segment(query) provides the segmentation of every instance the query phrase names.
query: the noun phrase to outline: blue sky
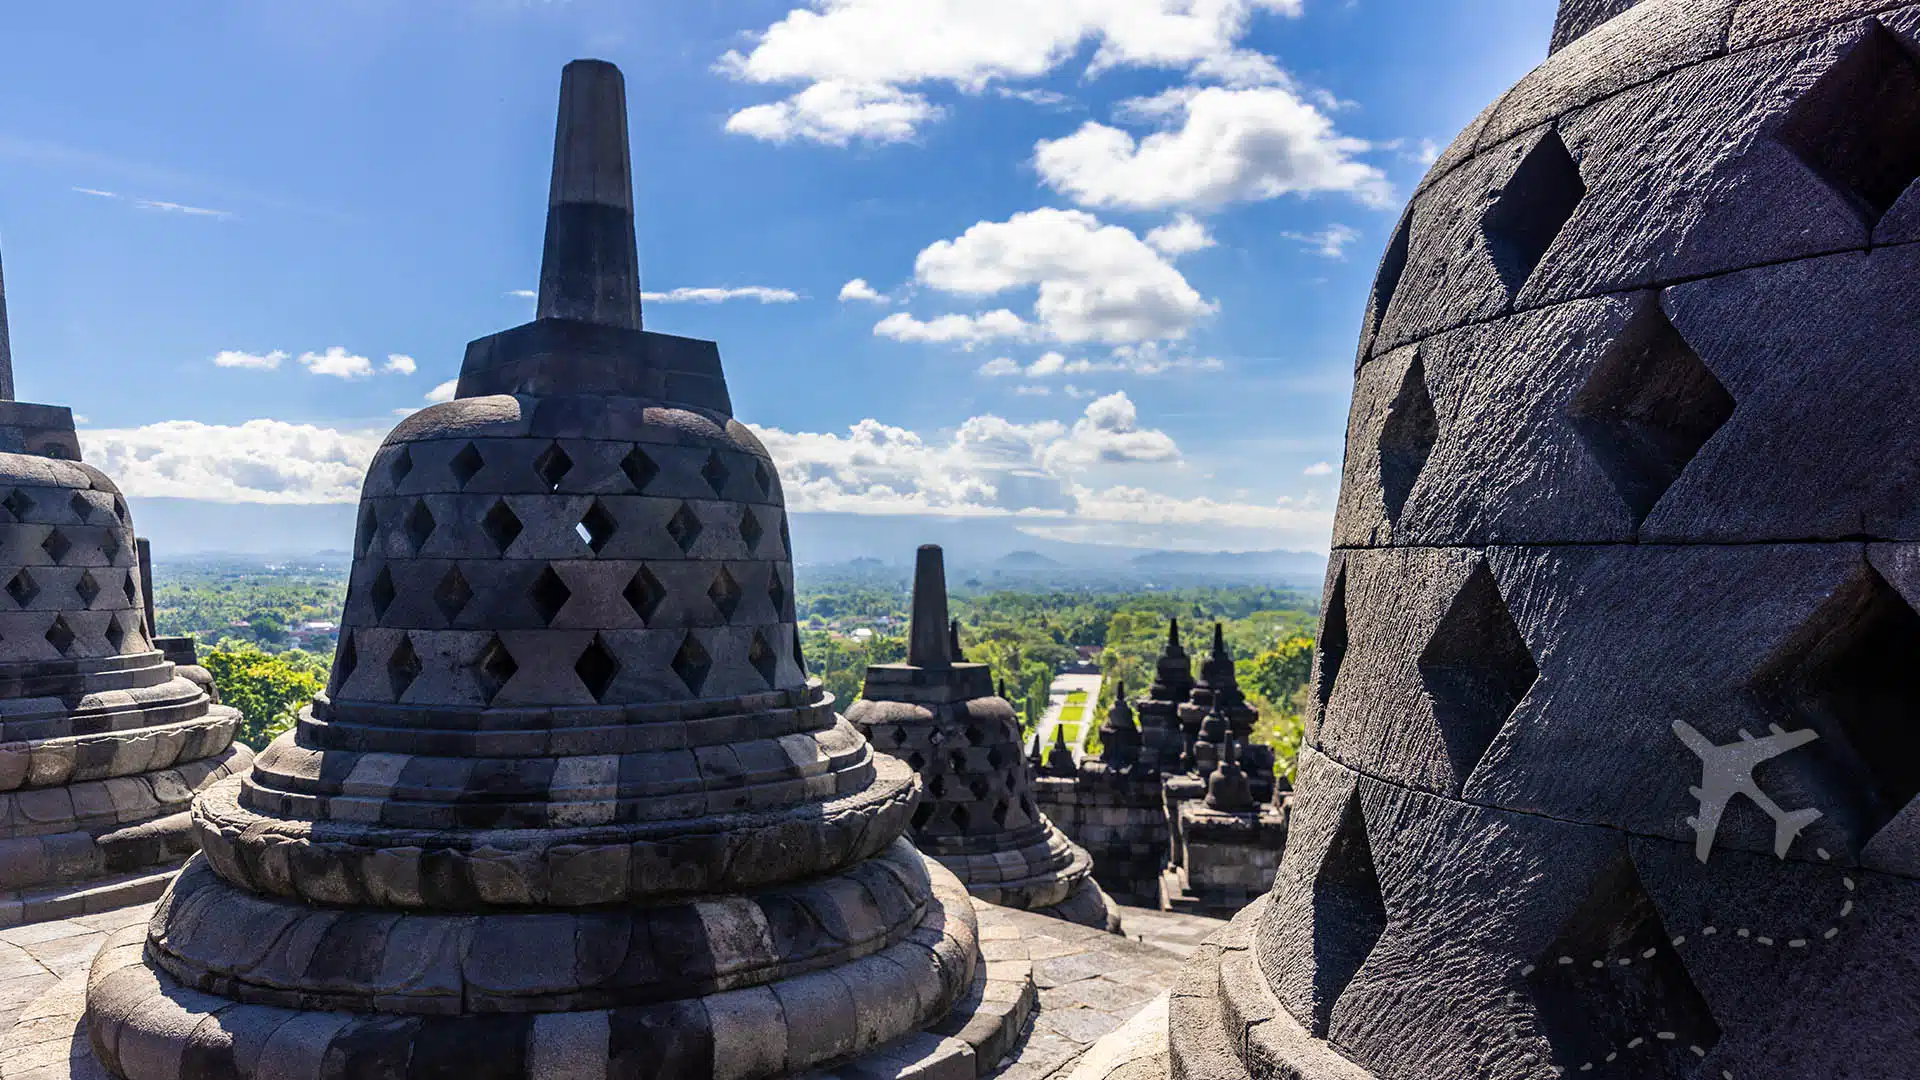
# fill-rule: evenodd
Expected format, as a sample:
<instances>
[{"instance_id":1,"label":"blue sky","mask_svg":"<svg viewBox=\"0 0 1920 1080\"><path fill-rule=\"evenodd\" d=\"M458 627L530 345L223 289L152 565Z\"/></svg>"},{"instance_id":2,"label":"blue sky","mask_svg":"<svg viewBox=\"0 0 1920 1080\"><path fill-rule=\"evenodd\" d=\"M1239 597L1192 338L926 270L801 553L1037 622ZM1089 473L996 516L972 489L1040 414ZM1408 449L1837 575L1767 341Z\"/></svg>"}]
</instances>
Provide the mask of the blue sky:
<instances>
[{"instance_id":1,"label":"blue sky","mask_svg":"<svg viewBox=\"0 0 1920 1080\"><path fill-rule=\"evenodd\" d=\"M134 496L274 505L352 502L366 458L389 426L455 374L465 342L531 317L559 68L576 55L611 59L627 74L648 327L720 341L738 415L763 431L797 510L1004 518L1033 536L1190 549L1325 548L1337 481L1355 333L1377 255L1425 161L1498 92L1545 56L1551 0L684 0L333 2L37 5L10 11L0 79L0 219L19 397L74 407L88 454Z\"/></svg>"}]
</instances>

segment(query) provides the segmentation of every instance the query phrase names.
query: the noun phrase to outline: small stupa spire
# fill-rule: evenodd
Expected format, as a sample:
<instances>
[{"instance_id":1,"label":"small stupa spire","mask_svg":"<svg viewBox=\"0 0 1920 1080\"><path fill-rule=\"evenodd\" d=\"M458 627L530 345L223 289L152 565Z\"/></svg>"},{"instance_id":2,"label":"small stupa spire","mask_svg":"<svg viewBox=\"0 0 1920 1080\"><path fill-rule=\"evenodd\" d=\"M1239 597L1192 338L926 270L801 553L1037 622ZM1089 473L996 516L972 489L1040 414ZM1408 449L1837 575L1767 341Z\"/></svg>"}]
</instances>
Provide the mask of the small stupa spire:
<instances>
[{"instance_id":1,"label":"small stupa spire","mask_svg":"<svg viewBox=\"0 0 1920 1080\"><path fill-rule=\"evenodd\" d=\"M15 399L14 382L11 359L4 276L4 269L0 266L0 400L10 401Z\"/></svg>"},{"instance_id":2,"label":"small stupa spire","mask_svg":"<svg viewBox=\"0 0 1920 1080\"><path fill-rule=\"evenodd\" d=\"M604 61L584 59L567 64L563 72L537 314L539 318L567 319L637 330L642 326L624 80L618 68Z\"/></svg>"},{"instance_id":3,"label":"small stupa spire","mask_svg":"<svg viewBox=\"0 0 1920 1080\"><path fill-rule=\"evenodd\" d=\"M943 552L939 545L921 545L917 552L909 631L908 665L933 669L950 667L953 661L951 650L958 623L950 623L944 572Z\"/></svg>"}]
</instances>

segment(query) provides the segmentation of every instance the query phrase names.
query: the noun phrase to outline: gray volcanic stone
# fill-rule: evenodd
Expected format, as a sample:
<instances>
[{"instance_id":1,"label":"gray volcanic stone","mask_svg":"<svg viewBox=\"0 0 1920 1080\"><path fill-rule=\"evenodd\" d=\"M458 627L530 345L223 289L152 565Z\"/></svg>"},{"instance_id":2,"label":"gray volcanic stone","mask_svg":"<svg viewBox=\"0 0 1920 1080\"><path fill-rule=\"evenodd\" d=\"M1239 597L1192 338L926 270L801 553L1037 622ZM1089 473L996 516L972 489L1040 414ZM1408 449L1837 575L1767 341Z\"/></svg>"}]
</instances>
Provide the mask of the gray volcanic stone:
<instances>
[{"instance_id":1,"label":"gray volcanic stone","mask_svg":"<svg viewBox=\"0 0 1920 1080\"><path fill-rule=\"evenodd\" d=\"M1069 840L1039 811L1014 709L1003 699L993 695L988 666L957 661L953 653L959 632L949 620L942 551L937 545L924 545L917 552L907 664L869 665L863 699L847 710L847 717L882 751L908 763L922 779L926 790L913 818L913 842L954 872L976 897L997 904L1049 913L1103 929L1119 930L1118 914L1093 880L1090 855ZM1065 742L1056 742L1046 768L1047 776L1073 776L1076 768Z\"/></svg>"},{"instance_id":2,"label":"gray volcanic stone","mask_svg":"<svg viewBox=\"0 0 1920 1080\"><path fill-rule=\"evenodd\" d=\"M232 743L241 717L173 661L194 662L190 640L168 657L152 634L145 601L151 589L126 501L109 477L82 462L69 409L11 401L13 384L3 287L0 281L0 519L0 587L6 594L0 619L0 925L62 917L101 887L125 887L128 876L177 866L196 847L185 811L195 789L248 766L252 751Z\"/></svg>"},{"instance_id":3,"label":"gray volcanic stone","mask_svg":"<svg viewBox=\"0 0 1920 1080\"><path fill-rule=\"evenodd\" d=\"M1305 735L1284 852L1269 894L1197 955L1169 1004L1167 1071L1185 1079L1452 1079L1905 1077L1920 1048L1912 1025L1885 1022L1919 1008L1920 742L1909 719L1920 706L1920 554L1915 551L1914 311L1920 304L1920 6L1875 0L1592 3L1563 3L1551 57L1475 123L1419 189L1384 261L1366 317ZM1234 826L1183 808L1174 845Z\"/></svg>"},{"instance_id":4,"label":"gray volcanic stone","mask_svg":"<svg viewBox=\"0 0 1920 1080\"><path fill-rule=\"evenodd\" d=\"M394 1076L769 1078L828 1069L956 1018L1002 1040L1010 1011L955 1010L982 964L974 906L958 879L903 840L921 795L915 770L874 750L805 669L795 622L790 536L776 466L753 433L733 418L716 347L640 329L623 81L611 64L577 60L564 71L538 318L470 346L456 398L401 422L372 460L364 490L332 684L243 774L210 786L182 817L202 844L143 929L97 959L88 988L89 1034L102 1067L121 1080ZM25 821L38 865L59 865L61 830L186 804L195 778L190 764L156 772L152 792L108 778L57 789L65 801L0 790L0 821ZM909 681L907 697L946 709L961 726L998 731L1013 723L1005 702L960 700L932 680ZM1086 872L1084 853L1033 826L1034 867ZM1022 866L991 884L996 893L1033 897L1055 883ZM90 776L89 742L65 758L43 754L45 771ZM60 588L70 564L54 555L41 588ZM155 838L120 832L114 850L146 850ZM37 596L1 620L43 616ZM978 754L1019 752L982 735ZM4 771L34 776L39 757ZM1038 817L1029 796L1014 827Z\"/></svg>"}]
</instances>

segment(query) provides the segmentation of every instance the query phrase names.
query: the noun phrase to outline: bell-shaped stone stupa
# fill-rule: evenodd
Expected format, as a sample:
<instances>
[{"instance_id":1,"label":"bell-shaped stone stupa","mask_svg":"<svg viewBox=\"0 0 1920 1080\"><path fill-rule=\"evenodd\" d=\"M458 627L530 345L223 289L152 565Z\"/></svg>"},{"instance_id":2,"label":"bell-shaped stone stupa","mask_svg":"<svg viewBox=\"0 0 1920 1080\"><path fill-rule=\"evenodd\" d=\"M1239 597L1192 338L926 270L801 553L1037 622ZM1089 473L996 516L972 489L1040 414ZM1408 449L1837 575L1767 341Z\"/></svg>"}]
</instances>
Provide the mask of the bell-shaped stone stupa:
<instances>
[{"instance_id":1,"label":"bell-shaped stone stupa","mask_svg":"<svg viewBox=\"0 0 1920 1080\"><path fill-rule=\"evenodd\" d=\"M1920 428L1920 7L1873 0L1567 0L1551 57L1470 124L1420 183L1388 246L1365 317L1309 715L1285 857L1272 891L1199 954L1171 1008L1171 1074L1187 1078L1761 1080L1911 1077L1920 1058L1920 680L1920 502L1914 498Z\"/></svg>"},{"instance_id":2,"label":"bell-shaped stone stupa","mask_svg":"<svg viewBox=\"0 0 1920 1080\"><path fill-rule=\"evenodd\" d=\"M914 842L957 874L975 896L990 902L1051 914L1087 925L1118 929L1119 913L1091 877L1091 858L1050 823L1037 807L1012 705L994 695L990 672L986 664L957 662L951 653L959 635L949 620L942 551L928 544L917 551L907 663L869 666L864 698L846 711L879 750L905 760L918 771L926 787L913 819Z\"/></svg>"},{"instance_id":3,"label":"bell-shaped stone stupa","mask_svg":"<svg viewBox=\"0 0 1920 1080\"><path fill-rule=\"evenodd\" d=\"M100 1062L125 1080L321 1077L774 1077L830 1066L871 1051L860 1075L891 1075L917 1054L973 1061L974 1051L921 1029L968 1026L981 1002L1032 1000L1027 988L982 989L974 907L956 878L905 841L919 782L907 765L874 752L805 673L797 645L787 521L773 461L731 408L715 345L641 329L623 80L611 64L577 60L563 76L537 319L469 346L456 398L403 420L376 455L366 481L341 642L329 689L244 775L212 787L193 807L204 855L191 861L146 927L110 941L91 969L87 1019Z\"/></svg>"},{"instance_id":4,"label":"bell-shaped stone stupa","mask_svg":"<svg viewBox=\"0 0 1920 1080\"><path fill-rule=\"evenodd\" d=\"M1165 646L1156 661L1155 676L1146 695L1135 704L1141 735L1141 765L1163 774L1182 773L1186 747L1178 716L1179 707L1188 700L1195 684L1190 657L1181 644L1177 619L1170 619Z\"/></svg>"},{"instance_id":5,"label":"bell-shaped stone stupa","mask_svg":"<svg viewBox=\"0 0 1920 1080\"><path fill-rule=\"evenodd\" d=\"M14 401L4 279L0 277L0 590L0 806L0 926L73 916L152 899L165 888L171 870L196 847L186 811L195 790L249 764L252 752L234 742L239 712L214 704L201 685L183 676L155 645L143 600L146 587L127 503L107 475L82 462L70 409Z\"/></svg>"}]
</instances>

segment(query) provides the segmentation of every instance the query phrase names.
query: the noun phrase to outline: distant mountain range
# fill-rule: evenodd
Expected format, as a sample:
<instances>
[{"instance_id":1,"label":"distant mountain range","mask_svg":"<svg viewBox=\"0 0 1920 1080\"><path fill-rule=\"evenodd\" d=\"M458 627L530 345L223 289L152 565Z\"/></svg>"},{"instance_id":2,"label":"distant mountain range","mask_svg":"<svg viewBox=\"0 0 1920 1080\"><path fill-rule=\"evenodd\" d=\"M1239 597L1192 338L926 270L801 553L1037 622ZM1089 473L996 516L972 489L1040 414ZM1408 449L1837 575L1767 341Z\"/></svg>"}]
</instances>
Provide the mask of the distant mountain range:
<instances>
[{"instance_id":1,"label":"distant mountain range","mask_svg":"<svg viewBox=\"0 0 1920 1080\"><path fill-rule=\"evenodd\" d=\"M924 542L944 545L949 571L1010 583L1028 576L1094 574L1103 580L1171 583L1189 579L1277 580L1318 588L1325 573L1326 555L1305 551L1181 552L1057 540L1020 531L1019 520L1007 517L940 518L923 516L871 516L837 513L795 513L790 521L797 562L804 566L837 567L866 573L911 566L915 549ZM134 499L131 505L138 532L152 541L156 557L214 554L305 556L351 549L356 507L347 504L303 505L226 504L176 499Z\"/></svg>"}]
</instances>

